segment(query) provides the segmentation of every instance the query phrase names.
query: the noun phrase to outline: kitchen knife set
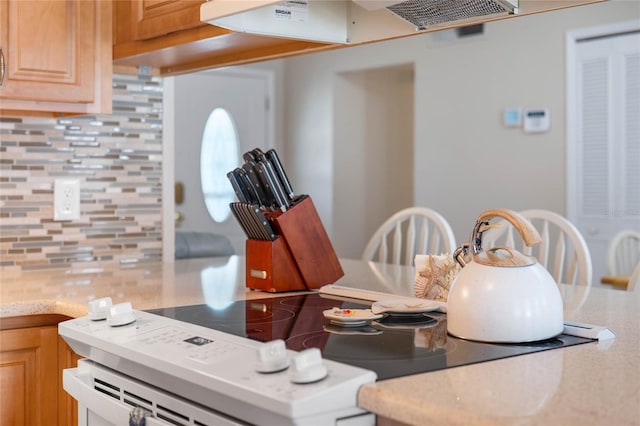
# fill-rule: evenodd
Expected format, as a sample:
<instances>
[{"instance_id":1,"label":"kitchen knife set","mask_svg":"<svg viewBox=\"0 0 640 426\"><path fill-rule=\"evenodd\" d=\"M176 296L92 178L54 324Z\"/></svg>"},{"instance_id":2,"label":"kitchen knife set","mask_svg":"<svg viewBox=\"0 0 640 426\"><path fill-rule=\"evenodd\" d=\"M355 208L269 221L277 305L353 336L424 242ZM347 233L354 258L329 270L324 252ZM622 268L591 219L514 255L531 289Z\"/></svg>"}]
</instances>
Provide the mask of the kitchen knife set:
<instances>
[{"instance_id":1,"label":"kitchen knife set","mask_svg":"<svg viewBox=\"0 0 640 426\"><path fill-rule=\"evenodd\" d=\"M243 154L244 164L230 172L227 175L239 201L245 203L257 204L264 209L287 211L296 198L288 178L276 151L271 149L265 153L256 148Z\"/></svg>"},{"instance_id":2,"label":"kitchen knife set","mask_svg":"<svg viewBox=\"0 0 640 426\"><path fill-rule=\"evenodd\" d=\"M310 196L305 194L295 195L277 153L272 149L264 153L257 148L243 154L244 164L227 174L239 201L230 203L230 208L247 236L245 253L246 263L246 287L255 290L274 292L295 291L316 289L326 284L333 283L344 275L343 271L318 213Z\"/></svg>"},{"instance_id":3,"label":"kitchen knife set","mask_svg":"<svg viewBox=\"0 0 640 426\"><path fill-rule=\"evenodd\" d=\"M302 198L295 194L277 153L273 148L265 152L257 148L243 154L244 164L226 174L239 201L230 204L231 210L249 239L268 240L274 241L277 236L264 212L284 212Z\"/></svg>"}]
</instances>

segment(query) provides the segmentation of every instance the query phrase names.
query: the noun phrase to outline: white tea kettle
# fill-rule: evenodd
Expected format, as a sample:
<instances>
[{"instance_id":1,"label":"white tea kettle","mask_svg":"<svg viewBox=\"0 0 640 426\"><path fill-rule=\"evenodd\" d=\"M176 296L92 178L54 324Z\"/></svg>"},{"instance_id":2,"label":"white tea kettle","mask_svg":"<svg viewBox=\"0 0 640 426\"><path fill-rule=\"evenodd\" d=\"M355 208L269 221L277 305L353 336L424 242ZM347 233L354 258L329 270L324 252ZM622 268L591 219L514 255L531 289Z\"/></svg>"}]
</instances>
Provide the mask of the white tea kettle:
<instances>
[{"instance_id":1,"label":"white tea kettle","mask_svg":"<svg viewBox=\"0 0 640 426\"><path fill-rule=\"evenodd\" d=\"M448 295L447 310L447 330L450 334L465 339L488 342L516 343L538 341L554 337L563 332L563 302L557 284L547 270L532 257L526 256L509 247L498 247L482 250L482 234L490 228L489 220L497 217L505 219L515 227L528 247L540 243L540 235L530 222L516 212L504 208L484 211L478 218L472 233L470 242L456 249L454 256L462 268L453 281Z\"/></svg>"}]
</instances>

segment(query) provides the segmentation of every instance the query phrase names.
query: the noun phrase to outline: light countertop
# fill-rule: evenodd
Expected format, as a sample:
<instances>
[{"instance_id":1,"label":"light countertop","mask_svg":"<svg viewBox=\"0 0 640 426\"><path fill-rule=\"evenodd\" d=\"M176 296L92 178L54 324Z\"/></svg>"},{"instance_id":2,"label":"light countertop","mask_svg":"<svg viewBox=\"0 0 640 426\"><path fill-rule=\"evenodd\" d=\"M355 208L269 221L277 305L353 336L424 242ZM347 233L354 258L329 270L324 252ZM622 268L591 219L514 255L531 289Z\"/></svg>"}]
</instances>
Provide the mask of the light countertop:
<instances>
[{"instance_id":1,"label":"light countertop","mask_svg":"<svg viewBox=\"0 0 640 426\"><path fill-rule=\"evenodd\" d=\"M384 418L415 425L439 424L452 425L490 424L495 425L640 425L640 291L633 293L612 289L570 287L562 285L561 290L565 303L565 319L610 327L617 339L540 352L510 358L376 382L361 389L358 399L360 406ZM87 301L110 295L114 303L129 301L138 310L206 303L217 305L235 300L266 297L267 293L251 291L244 288L244 258L233 256L228 258L182 260L175 263L153 263L116 268L92 264L88 269L68 271L1 274L0 318L39 314L58 314L74 317L85 315ZM413 284L413 269L342 259L345 276L337 283L410 296Z\"/></svg>"}]
</instances>

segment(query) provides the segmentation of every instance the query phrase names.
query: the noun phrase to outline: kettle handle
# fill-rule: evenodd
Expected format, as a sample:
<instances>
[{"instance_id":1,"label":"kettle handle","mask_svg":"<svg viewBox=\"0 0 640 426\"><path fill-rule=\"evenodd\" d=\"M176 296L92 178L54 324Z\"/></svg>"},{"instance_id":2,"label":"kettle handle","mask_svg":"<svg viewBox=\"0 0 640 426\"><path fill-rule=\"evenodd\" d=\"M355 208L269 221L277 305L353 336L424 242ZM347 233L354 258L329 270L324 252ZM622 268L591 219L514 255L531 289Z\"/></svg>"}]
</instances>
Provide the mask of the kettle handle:
<instances>
[{"instance_id":1,"label":"kettle handle","mask_svg":"<svg viewBox=\"0 0 640 426\"><path fill-rule=\"evenodd\" d=\"M526 246L532 246L538 244L542 241L540 236L537 230L528 220L518 213L512 210L506 209L490 209L480 214L474 227L471 239L473 254L474 256L482 250L482 234L488 229L489 221L497 217L504 219L511 223L516 229L522 238Z\"/></svg>"}]
</instances>

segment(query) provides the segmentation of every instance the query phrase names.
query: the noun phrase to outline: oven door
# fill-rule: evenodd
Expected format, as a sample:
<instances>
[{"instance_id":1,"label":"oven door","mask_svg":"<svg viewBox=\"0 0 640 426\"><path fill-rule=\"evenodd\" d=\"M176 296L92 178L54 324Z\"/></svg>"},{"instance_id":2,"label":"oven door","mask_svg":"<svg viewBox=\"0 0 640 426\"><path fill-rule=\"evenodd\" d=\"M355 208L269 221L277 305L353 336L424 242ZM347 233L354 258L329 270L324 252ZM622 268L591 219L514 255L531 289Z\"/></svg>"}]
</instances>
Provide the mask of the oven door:
<instances>
[{"instance_id":1,"label":"oven door","mask_svg":"<svg viewBox=\"0 0 640 426\"><path fill-rule=\"evenodd\" d=\"M246 425L246 423L217 412L203 408L170 393L138 381L86 359L78 361L78 368L63 370L63 388L78 401L78 424L82 426L133 425L157 426L202 424L203 425ZM138 422L131 418L134 412L144 414L144 422Z\"/></svg>"}]
</instances>

